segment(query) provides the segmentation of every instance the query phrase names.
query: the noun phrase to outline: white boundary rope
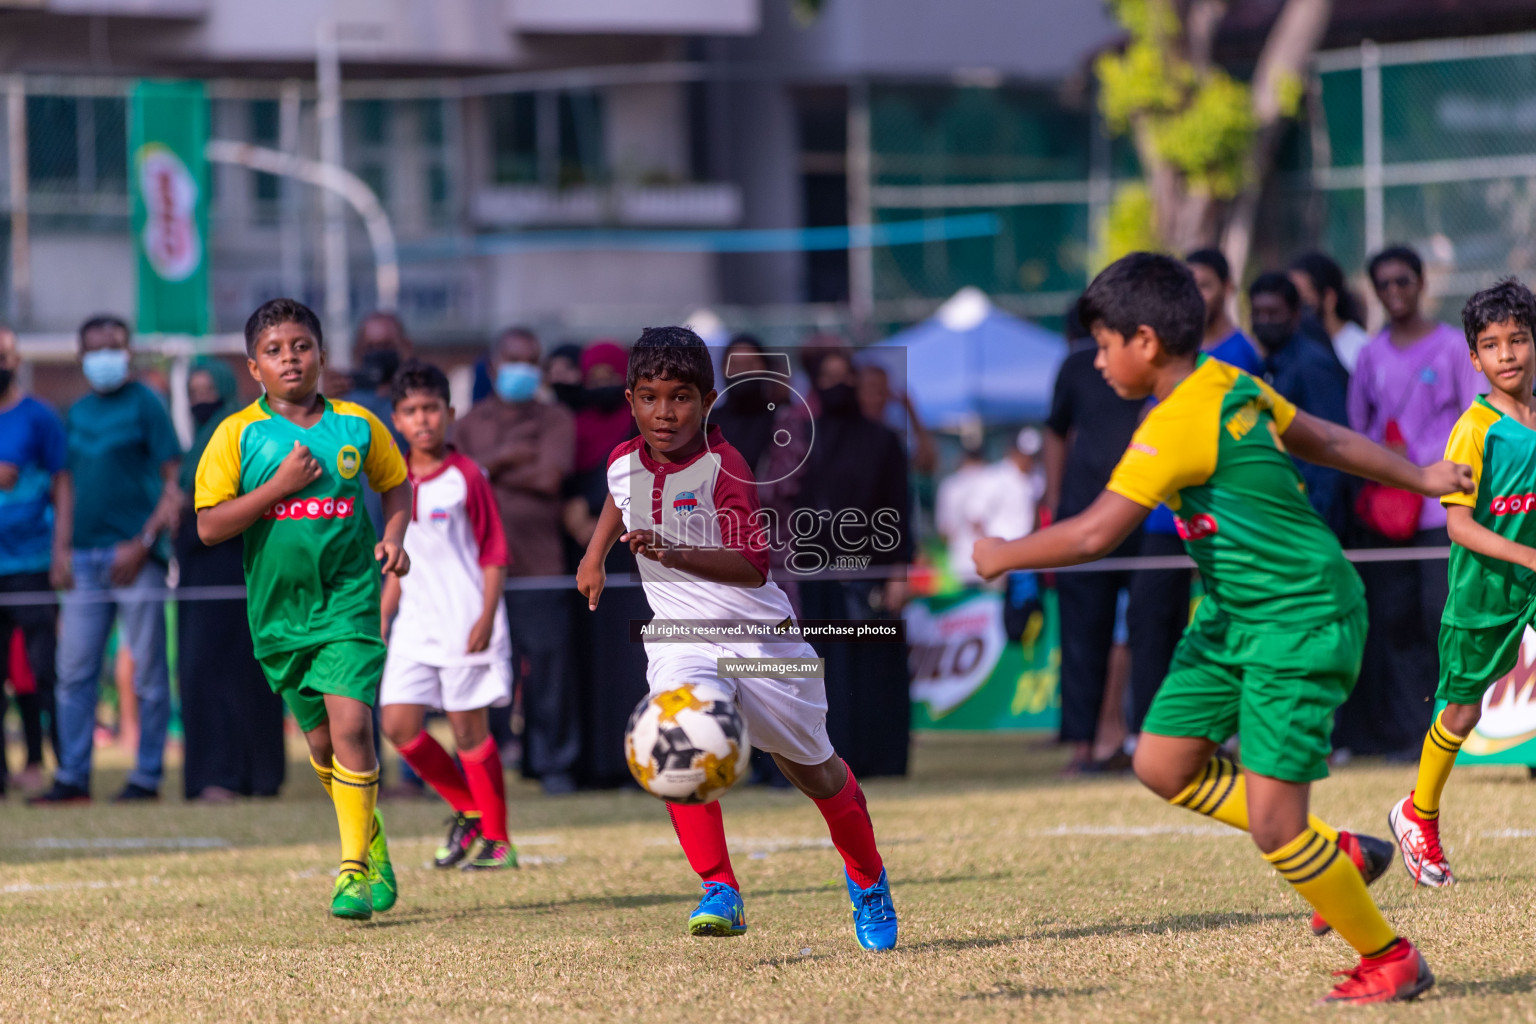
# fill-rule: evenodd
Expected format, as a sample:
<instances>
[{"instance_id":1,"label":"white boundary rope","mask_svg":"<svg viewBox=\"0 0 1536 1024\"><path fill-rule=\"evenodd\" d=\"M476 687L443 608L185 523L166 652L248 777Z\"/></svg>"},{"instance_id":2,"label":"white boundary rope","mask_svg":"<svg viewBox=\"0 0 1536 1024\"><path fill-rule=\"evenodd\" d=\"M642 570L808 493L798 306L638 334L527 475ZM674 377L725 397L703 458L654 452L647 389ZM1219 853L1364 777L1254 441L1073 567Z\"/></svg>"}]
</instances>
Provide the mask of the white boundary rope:
<instances>
[{"instance_id":1,"label":"white boundary rope","mask_svg":"<svg viewBox=\"0 0 1536 1024\"><path fill-rule=\"evenodd\" d=\"M68 602L84 604L158 602L168 601L195 602L245 599L245 586L230 585L121 590L70 591L61 596ZM1151 570L1193 569L1195 564L1187 555L1103 559L1095 562L1043 571L1054 573L1083 573ZM1429 561L1449 559L1450 546L1439 547L1350 549L1343 552L1351 562L1362 563ZM575 590L575 576L555 575L511 578L503 588L508 592ZM898 566L857 571L829 571L795 578L810 580L882 580L901 577ZM49 605L60 601L61 595L53 591L0 593L0 607ZM612 589L641 586L641 581L633 576L609 576L604 589Z\"/></svg>"}]
</instances>

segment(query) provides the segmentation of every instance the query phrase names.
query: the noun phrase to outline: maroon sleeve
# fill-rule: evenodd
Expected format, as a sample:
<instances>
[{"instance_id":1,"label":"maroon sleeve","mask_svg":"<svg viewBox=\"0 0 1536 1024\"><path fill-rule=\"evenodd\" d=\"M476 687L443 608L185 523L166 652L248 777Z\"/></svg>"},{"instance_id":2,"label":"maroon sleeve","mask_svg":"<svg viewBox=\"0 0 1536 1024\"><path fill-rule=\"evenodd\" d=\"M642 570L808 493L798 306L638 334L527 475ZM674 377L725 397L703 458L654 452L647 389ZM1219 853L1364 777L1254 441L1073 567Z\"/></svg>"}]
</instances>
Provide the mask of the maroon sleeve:
<instances>
[{"instance_id":1,"label":"maroon sleeve","mask_svg":"<svg viewBox=\"0 0 1536 1024\"><path fill-rule=\"evenodd\" d=\"M755 479L746 461L733 446L725 445L717 449L720 460L720 470L715 481L713 498L723 545L743 555L766 579L769 572L769 555L766 532L760 528L759 517L760 506Z\"/></svg>"},{"instance_id":2,"label":"maroon sleeve","mask_svg":"<svg viewBox=\"0 0 1536 1024\"><path fill-rule=\"evenodd\" d=\"M502 522L493 492L482 467L460 454L456 464L466 483L466 511L479 551L478 563L482 566L508 566L510 561Z\"/></svg>"}]
</instances>

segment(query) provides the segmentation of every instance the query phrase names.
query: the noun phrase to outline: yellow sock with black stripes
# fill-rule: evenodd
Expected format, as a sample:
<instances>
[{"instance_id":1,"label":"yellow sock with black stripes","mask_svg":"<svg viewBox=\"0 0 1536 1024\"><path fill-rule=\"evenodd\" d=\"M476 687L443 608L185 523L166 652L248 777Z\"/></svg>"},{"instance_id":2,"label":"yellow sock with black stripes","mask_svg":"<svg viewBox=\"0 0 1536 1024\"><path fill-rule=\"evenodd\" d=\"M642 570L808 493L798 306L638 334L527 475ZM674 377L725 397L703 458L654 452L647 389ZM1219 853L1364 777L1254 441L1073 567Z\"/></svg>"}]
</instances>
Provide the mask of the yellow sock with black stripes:
<instances>
[{"instance_id":1,"label":"yellow sock with black stripes","mask_svg":"<svg viewBox=\"0 0 1536 1024\"><path fill-rule=\"evenodd\" d=\"M1239 767L1227 757L1218 754L1212 757L1200 776L1169 802L1209 817L1245 832L1249 830L1245 779ZM1309 813L1308 822L1310 828L1330 841L1337 843L1338 831Z\"/></svg>"},{"instance_id":2,"label":"yellow sock with black stripes","mask_svg":"<svg viewBox=\"0 0 1536 1024\"><path fill-rule=\"evenodd\" d=\"M378 766L367 772L353 772L334 759L332 795L337 814L342 850L342 869L366 872L368 868L368 849L373 831L378 788L379 772Z\"/></svg>"},{"instance_id":3,"label":"yellow sock with black stripes","mask_svg":"<svg viewBox=\"0 0 1536 1024\"><path fill-rule=\"evenodd\" d=\"M1390 952L1398 941L1395 931L1385 920L1369 894L1359 870L1337 844L1314 829L1309 828L1286 845L1264 856L1296 890L1340 935L1364 957L1373 958Z\"/></svg>"},{"instance_id":4,"label":"yellow sock with black stripes","mask_svg":"<svg viewBox=\"0 0 1536 1024\"><path fill-rule=\"evenodd\" d=\"M310 761L312 768L326 792L329 798L332 796L333 783L333 771L331 767L323 766L317 762L311 756Z\"/></svg>"},{"instance_id":5,"label":"yellow sock with black stripes","mask_svg":"<svg viewBox=\"0 0 1536 1024\"><path fill-rule=\"evenodd\" d=\"M1432 724L1425 737L1412 801L1415 813L1423 820L1435 820L1438 816L1442 793L1466 736L1457 736L1446 729L1443 723L1444 709Z\"/></svg>"}]
</instances>

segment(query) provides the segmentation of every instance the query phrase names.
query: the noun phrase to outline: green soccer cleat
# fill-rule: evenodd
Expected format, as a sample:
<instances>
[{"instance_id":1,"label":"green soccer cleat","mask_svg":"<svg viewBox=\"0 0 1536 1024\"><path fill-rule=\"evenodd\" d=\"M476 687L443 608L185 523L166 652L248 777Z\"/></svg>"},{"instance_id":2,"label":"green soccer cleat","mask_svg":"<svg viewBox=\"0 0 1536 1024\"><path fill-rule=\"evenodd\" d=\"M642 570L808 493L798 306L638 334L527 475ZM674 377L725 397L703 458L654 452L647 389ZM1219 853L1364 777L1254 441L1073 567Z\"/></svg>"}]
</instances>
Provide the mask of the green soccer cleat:
<instances>
[{"instance_id":1,"label":"green soccer cleat","mask_svg":"<svg viewBox=\"0 0 1536 1024\"><path fill-rule=\"evenodd\" d=\"M372 917L373 909L371 890L364 873L354 870L345 870L336 879L330 911L333 917L352 920L366 921Z\"/></svg>"},{"instance_id":2,"label":"green soccer cleat","mask_svg":"<svg viewBox=\"0 0 1536 1024\"><path fill-rule=\"evenodd\" d=\"M386 835L381 815L375 809L373 834L369 846L369 866L367 880L371 893L372 909L385 913L394 906L398 897L398 885L389 854Z\"/></svg>"}]
</instances>

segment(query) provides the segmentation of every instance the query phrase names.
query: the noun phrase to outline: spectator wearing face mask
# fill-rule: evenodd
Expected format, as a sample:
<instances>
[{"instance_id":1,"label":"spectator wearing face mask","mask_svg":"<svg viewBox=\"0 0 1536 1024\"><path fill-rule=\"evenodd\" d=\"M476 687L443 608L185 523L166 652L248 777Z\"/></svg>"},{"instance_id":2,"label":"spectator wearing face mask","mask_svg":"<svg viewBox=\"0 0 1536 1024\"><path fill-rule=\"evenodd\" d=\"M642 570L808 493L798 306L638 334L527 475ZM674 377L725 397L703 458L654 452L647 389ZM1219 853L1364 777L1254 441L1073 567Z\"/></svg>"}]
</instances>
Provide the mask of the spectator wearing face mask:
<instances>
[{"instance_id":1,"label":"spectator wearing face mask","mask_svg":"<svg viewBox=\"0 0 1536 1024\"><path fill-rule=\"evenodd\" d=\"M651 617L645 596L641 588L617 588L608 592L595 612L577 614L574 626L574 659L582 748L575 780L584 787L601 788L627 784L631 776L622 749L630 711L646 692L647 659L642 645L613 642L613 638L627 633L629 621ZM575 354L579 393L575 399L576 472L567 480L565 513L567 571L574 573L592 536L608 493L607 462L612 450L638 432L624 395L628 358L626 349L612 341L598 341ZM627 578L636 572L635 557L626 544L615 544L605 560L605 569L612 578Z\"/></svg>"},{"instance_id":2,"label":"spectator wearing face mask","mask_svg":"<svg viewBox=\"0 0 1536 1024\"><path fill-rule=\"evenodd\" d=\"M142 594L164 588L167 556L162 536L177 526L182 503L177 481L181 451L170 417L161 401L148 388L130 378L129 330L124 320L101 315L88 320L78 332L82 370L93 392L72 405L67 415L68 465L76 490L71 559L75 588L64 596L59 621L56 700L61 751L52 789L28 802L40 805L89 801L96 714L103 655L115 619L133 656L133 688L139 704L140 738L135 766L116 801L158 800L170 706L164 603Z\"/></svg>"},{"instance_id":3,"label":"spectator wearing face mask","mask_svg":"<svg viewBox=\"0 0 1536 1024\"><path fill-rule=\"evenodd\" d=\"M404 451L405 441L392 426L393 410L391 386L395 374L402 362L410 356L412 346L398 317L387 312L374 312L365 317L358 326L355 336L353 354L358 367L352 375L352 389L343 396L344 400L363 406L389 427L397 445ZM383 517L380 496L370 488L365 487L364 504L377 535L382 537Z\"/></svg>"},{"instance_id":4,"label":"spectator wearing face mask","mask_svg":"<svg viewBox=\"0 0 1536 1024\"><path fill-rule=\"evenodd\" d=\"M499 507L509 551L508 579L561 576L565 569L562 541L564 488L575 466L575 420L565 406L541 400L540 342L531 330L516 326L503 332L492 347L487 363L494 394L480 401L454 425L454 442L463 453L486 469ZM580 750L579 719L573 680L572 605L562 585L555 590L512 590L506 595L515 681L522 693L525 723L522 766L524 776L539 779L547 793L564 793L576 788L573 773ZM492 729L504 747L506 719L492 714Z\"/></svg>"},{"instance_id":5,"label":"spectator wearing face mask","mask_svg":"<svg viewBox=\"0 0 1536 1024\"><path fill-rule=\"evenodd\" d=\"M583 400L582 347L572 342L555 347L549 354L544 365L544 383L556 401L574 413L582 407Z\"/></svg>"},{"instance_id":6,"label":"spectator wearing face mask","mask_svg":"<svg viewBox=\"0 0 1536 1024\"><path fill-rule=\"evenodd\" d=\"M1264 350L1267 375L1273 388L1303 411L1334 423L1348 425L1347 404L1348 376L1329 346L1301 332L1301 307L1298 291L1286 275L1276 272L1261 273L1248 288L1254 336ZM1349 523L1346 478L1342 472L1295 459L1314 509L1340 538Z\"/></svg>"}]
</instances>

